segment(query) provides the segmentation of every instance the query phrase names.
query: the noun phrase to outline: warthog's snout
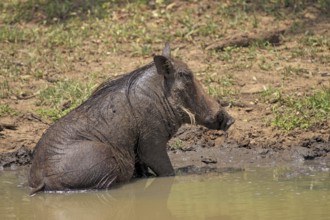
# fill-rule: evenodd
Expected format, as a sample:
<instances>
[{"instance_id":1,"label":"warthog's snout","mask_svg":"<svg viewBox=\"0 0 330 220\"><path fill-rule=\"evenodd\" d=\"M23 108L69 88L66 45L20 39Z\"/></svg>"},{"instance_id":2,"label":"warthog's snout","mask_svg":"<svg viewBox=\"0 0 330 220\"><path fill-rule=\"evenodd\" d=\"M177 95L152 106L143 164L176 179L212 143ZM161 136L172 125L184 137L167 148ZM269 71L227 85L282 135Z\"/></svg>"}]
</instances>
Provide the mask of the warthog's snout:
<instances>
[{"instance_id":1,"label":"warthog's snout","mask_svg":"<svg viewBox=\"0 0 330 220\"><path fill-rule=\"evenodd\" d=\"M220 125L220 130L227 131L230 127L233 123L234 125L235 119L233 117L228 114L227 113L227 117L224 118Z\"/></svg>"},{"instance_id":2,"label":"warthog's snout","mask_svg":"<svg viewBox=\"0 0 330 220\"><path fill-rule=\"evenodd\" d=\"M230 127L235 121L235 119L231 116L223 109L221 109L218 113L213 116L208 116L205 118L205 122L204 125L209 128L211 129L215 129L220 130L227 131Z\"/></svg>"},{"instance_id":3,"label":"warthog's snout","mask_svg":"<svg viewBox=\"0 0 330 220\"><path fill-rule=\"evenodd\" d=\"M218 129L225 131L227 131L230 127L233 123L234 125L235 119L233 117L228 114L225 110L221 110L218 115L218 119L220 123L220 128Z\"/></svg>"}]
</instances>

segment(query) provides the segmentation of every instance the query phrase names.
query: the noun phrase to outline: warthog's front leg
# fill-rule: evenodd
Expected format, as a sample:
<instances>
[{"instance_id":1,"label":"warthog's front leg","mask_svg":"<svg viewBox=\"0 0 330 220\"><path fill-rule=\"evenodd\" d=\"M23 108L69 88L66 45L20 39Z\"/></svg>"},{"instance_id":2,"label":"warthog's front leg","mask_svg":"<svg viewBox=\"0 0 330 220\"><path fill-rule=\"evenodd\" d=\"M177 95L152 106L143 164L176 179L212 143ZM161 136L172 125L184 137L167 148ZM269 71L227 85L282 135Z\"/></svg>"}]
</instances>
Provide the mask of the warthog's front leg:
<instances>
[{"instance_id":1,"label":"warthog's front leg","mask_svg":"<svg viewBox=\"0 0 330 220\"><path fill-rule=\"evenodd\" d=\"M138 149L138 157L140 158L141 162L148 166L150 168L155 172L157 176L173 176L175 173L172 165L168 155L167 153L166 146L167 141L162 141L159 139L155 138L151 138L149 139L140 141Z\"/></svg>"}]
</instances>

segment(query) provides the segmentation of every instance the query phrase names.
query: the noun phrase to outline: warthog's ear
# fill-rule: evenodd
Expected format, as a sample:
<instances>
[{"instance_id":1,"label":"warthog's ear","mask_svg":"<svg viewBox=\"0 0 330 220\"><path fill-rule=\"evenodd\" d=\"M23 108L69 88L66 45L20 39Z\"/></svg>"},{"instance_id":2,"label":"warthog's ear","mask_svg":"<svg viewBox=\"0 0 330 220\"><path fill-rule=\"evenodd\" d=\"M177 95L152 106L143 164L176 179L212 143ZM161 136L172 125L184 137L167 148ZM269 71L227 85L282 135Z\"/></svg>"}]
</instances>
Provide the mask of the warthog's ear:
<instances>
[{"instance_id":1,"label":"warthog's ear","mask_svg":"<svg viewBox=\"0 0 330 220\"><path fill-rule=\"evenodd\" d=\"M171 54L171 51L169 42L166 42L165 46L163 50L162 55L168 58L170 58Z\"/></svg>"},{"instance_id":2,"label":"warthog's ear","mask_svg":"<svg viewBox=\"0 0 330 220\"><path fill-rule=\"evenodd\" d=\"M155 56L154 57L154 61L158 74L162 75L166 78L172 78L174 75L174 70L173 66L171 62L167 57L159 55Z\"/></svg>"}]
</instances>

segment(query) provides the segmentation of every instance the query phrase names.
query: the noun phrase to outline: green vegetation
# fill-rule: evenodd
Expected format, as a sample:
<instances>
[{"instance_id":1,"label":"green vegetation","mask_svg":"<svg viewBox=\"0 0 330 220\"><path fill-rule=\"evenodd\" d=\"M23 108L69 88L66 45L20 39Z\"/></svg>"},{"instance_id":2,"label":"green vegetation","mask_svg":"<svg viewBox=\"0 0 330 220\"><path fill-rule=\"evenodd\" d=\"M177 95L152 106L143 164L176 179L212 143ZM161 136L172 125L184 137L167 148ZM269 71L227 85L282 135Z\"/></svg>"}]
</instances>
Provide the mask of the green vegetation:
<instances>
[{"instance_id":1,"label":"green vegetation","mask_svg":"<svg viewBox=\"0 0 330 220\"><path fill-rule=\"evenodd\" d=\"M233 89L234 81L233 76L230 75L220 76L217 75L213 76L206 75L204 79L204 83L207 87L208 94L209 94L214 97L218 98L223 97L229 97L234 95L238 93Z\"/></svg>"},{"instance_id":2,"label":"green vegetation","mask_svg":"<svg viewBox=\"0 0 330 220\"><path fill-rule=\"evenodd\" d=\"M177 138L178 139L175 139L171 145L169 147L170 150L182 150L184 147L183 141Z\"/></svg>"},{"instance_id":3,"label":"green vegetation","mask_svg":"<svg viewBox=\"0 0 330 220\"><path fill-rule=\"evenodd\" d=\"M280 73L283 75L283 79L286 79L290 77L301 76L306 75L308 74L308 70L300 67L295 67L290 65L283 68L285 69Z\"/></svg>"},{"instance_id":4,"label":"green vegetation","mask_svg":"<svg viewBox=\"0 0 330 220\"><path fill-rule=\"evenodd\" d=\"M275 127L286 130L291 130L295 128L308 128L326 121L326 120L330 119L330 88L325 88L310 95L284 95L278 90L271 89L264 92L263 97L267 99L271 102L276 102L272 107L273 119L272 117L271 124Z\"/></svg>"},{"instance_id":5,"label":"green vegetation","mask_svg":"<svg viewBox=\"0 0 330 220\"><path fill-rule=\"evenodd\" d=\"M323 46L326 47L330 47L330 40L323 36L315 36L311 35L311 36L307 34L302 40L301 39L302 44L306 46L319 47Z\"/></svg>"},{"instance_id":6,"label":"green vegetation","mask_svg":"<svg viewBox=\"0 0 330 220\"><path fill-rule=\"evenodd\" d=\"M17 26L13 25L14 26L0 26L0 42L11 43L16 43L30 41L31 38L33 38L33 34L31 30L21 28Z\"/></svg>"},{"instance_id":7,"label":"green vegetation","mask_svg":"<svg viewBox=\"0 0 330 220\"><path fill-rule=\"evenodd\" d=\"M4 82L0 82L0 98L7 98L9 97L11 93L8 81L6 80L2 81Z\"/></svg>"},{"instance_id":8,"label":"green vegetation","mask_svg":"<svg viewBox=\"0 0 330 220\"><path fill-rule=\"evenodd\" d=\"M320 5L322 11L326 13L327 13L328 16L330 16L330 0L318 0L318 2Z\"/></svg>"},{"instance_id":9,"label":"green vegetation","mask_svg":"<svg viewBox=\"0 0 330 220\"><path fill-rule=\"evenodd\" d=\"M64 81L60 81L48 87L40 92L36 105L39 106L47 106L47 108L41 108L36 111L39 115L48 117L55 121L79 105L89 97L91 93L95 88L95 84L92 83L84 84L71 80L66 80Z\"/></svg>"},{"instance_id":10,"label":"green vegetation","mask_svg":"<svg viewBox=\"0 0 330 220\"><path fill-rule=\"evenodd\" d=\"M268 63L265 58L262 58L259 64L258 65L261 70L268 71L272 69L272 65L269 61Z\"/></svg>"},{"instance_id":11,"label":"green vegetation","mask_svg":"<svg viewBox=\"0 0 330 220\"><path fill-rule=\"evenodd\" d=\"M85 16L96 16L101 17L105 16L106 12L104 9L103 4L107 4L108 1L102 0L83 0L85 1L77 0L58 0L54 1L50 0L29 0L25 1L13 0L10 5L8 1L0 4L0 9L5 8L14 15L10 17L6 17L6 21L10 23L18 22L23 21L27 21L37 20L43 22L55 22L59 20L65 20L74 17L78 15Z\"/></svg>"},{"instance_id":12,"label":"green vegetation","mask_svg":"<svg viewBox=\"0 0 330 220\"><path fill-rule=\"evenodd\" d=\"M16 115L17 113L16 111L7 104L0 104L0 117L10 115Z\"/></svg>"}]
</instances>

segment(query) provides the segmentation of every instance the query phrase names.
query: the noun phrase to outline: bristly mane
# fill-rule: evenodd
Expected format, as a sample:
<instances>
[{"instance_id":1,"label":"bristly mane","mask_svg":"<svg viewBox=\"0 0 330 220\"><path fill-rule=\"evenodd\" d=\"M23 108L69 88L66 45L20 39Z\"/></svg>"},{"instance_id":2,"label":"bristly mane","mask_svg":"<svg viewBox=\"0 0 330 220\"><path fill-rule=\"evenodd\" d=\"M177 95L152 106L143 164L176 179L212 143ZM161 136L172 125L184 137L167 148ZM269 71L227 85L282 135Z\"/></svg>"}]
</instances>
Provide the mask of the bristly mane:
<instances>
[{"instance_id":1,"label":"bristly mane","mask_svg":"<svg viewBox=\"0 0 330 220\"><path fill-rule=\"evenodd\" d=\"M96 97L102 94L107 94L121 88L126 87L126 88L125 92L128 99L131 90L137 79L148 69L155 64L152 62L131 72L118 77L119 78L113 79L109 78L108 80L102 83L95 89L90 98Z\"/></svg>"},{"instance_id":2,"label":"bristly mane","mask_svg":"<svg viewBox=\"0 0 330 220\"><path fill-rule=\"evenodd\" d=\"M79 105L74 111L79 111L83 109L88 111L92 109L94 105L99 107L100 109L103 105L108 110L107 106L111 103L104 103L104 98L110 94L115 93L120 90L125 89L125 95L130 107L133 108L131 104L130 95L133 88L139 78L145 73L147 69L151 68L155 64L152 62L148 64L131 72L118 77L115 79L109 79L104 82L98 86L87 100Z\"/></svg>"}]
</instances>

